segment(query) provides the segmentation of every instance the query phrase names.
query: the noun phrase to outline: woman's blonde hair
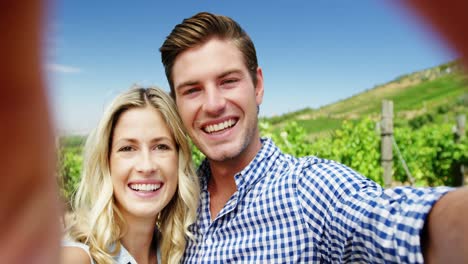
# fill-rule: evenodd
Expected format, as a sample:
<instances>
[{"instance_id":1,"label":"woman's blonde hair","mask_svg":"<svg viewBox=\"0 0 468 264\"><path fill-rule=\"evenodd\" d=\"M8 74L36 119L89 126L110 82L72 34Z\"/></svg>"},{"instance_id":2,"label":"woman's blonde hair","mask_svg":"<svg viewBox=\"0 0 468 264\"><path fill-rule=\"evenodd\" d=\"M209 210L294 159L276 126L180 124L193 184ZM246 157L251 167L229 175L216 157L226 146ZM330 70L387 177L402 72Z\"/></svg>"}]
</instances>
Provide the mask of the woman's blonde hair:
<instances>
[{"instance_id":1,"label":"woman's blonde hair","mask_svg":"<svg viewBox=\"0 0 468 264\"><path fill-rule=\"evenodd\" d=\"M163 263L178 263L182 258L187 239L194 238L188 228L195 221L199 194L199 182L193 167L189 142L175 105L171 97L159 88L144 88L134 87L115 98L105 112L97 127L88 137L85 145L82 178L73 202L74 218L67 230L67 235L70 239L87 244L94 260L98 263L112 263L112 255L116 254L121 248L120 240L123 236L127 225L115 203L109 165L110 149L114 127L122 113L129 109L144 107L148 105L152 106L160 112L173 136L178 148L178 185L176 193L169 203L160 213L160 228L158 238L158 246L160 247Z\"/></svg>"}]
</instances>

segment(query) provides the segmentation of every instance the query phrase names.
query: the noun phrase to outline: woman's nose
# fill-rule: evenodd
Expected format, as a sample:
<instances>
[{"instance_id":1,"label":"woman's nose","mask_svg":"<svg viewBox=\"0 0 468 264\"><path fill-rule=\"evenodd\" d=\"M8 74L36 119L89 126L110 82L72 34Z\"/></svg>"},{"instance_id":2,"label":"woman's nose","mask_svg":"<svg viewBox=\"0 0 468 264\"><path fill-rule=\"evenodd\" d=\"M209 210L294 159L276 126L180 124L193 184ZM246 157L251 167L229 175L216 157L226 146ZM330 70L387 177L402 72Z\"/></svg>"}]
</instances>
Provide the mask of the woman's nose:
<instances>
[{"instance_id":1,"label":"woman's nose","mask_svg":"<svg viewBox=\"0 0 468 264\"><path fill-rule=\"evenodd\" d=\"M146 174L151 173L157 170L157 166L156 162L153 161L150 151L142 151L138 157L138 160L136 166L136 170L139 172Z\"/></svg>"}]
</instances>

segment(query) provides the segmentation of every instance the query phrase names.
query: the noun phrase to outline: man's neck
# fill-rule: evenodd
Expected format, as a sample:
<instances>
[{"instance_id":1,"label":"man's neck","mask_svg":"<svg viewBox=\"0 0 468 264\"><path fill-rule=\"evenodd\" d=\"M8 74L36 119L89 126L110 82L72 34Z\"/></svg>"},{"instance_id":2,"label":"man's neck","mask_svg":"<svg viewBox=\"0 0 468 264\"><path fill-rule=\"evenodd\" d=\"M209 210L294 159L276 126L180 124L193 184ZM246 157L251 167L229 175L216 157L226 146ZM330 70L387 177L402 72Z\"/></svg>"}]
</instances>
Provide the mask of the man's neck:
<instances>
[{"instance_id":1,"label":"man's neck","mask_svg":"<svg viewBox=\"0 0 468 264\"><path fill-rule=\"evenodd\" d=\"M252 142L249 147L245 149L235 157L231 158L227 158L220 161L209 159L209 163L211 174L210 180L214 179L215 183L219 182L219 183L223 184L231 182L235 185L234 179L234 175L241 171L250 164L260 150L262 146L261 141L257 133L257 140ZM232 181L227 179L231 177Z\"/></svg>"},{"instance_id":2,"label":"man's neck","mask_svg":"<svg viewBox=\"0 0 468 264\"><path fill-rule=\"evenodd\" d=\"M237 157L220 161L209 160L211 175L207 187L210 194L210 207L211 219L214 220L221 210L231 197L237 190L237 187L234 176L248 166L255 157L261 147L260 137L254 146L249 153L248 151L242 153Z\"/></svg>"},{"instance_id":3,"label":"man's neck","mask_svg":"<svg viewBox=\"0 0 468 264\"><path fill-rule=\"evenodd\" d=\"M218 173L216 177L212 174L209 180L207 188L209 192L210 198L210 209L211 219L214 220L224 206L229 200L232 195L237 191L237 186L234 179L234 174L220 175Z\"/></svg>"}]
</instances>

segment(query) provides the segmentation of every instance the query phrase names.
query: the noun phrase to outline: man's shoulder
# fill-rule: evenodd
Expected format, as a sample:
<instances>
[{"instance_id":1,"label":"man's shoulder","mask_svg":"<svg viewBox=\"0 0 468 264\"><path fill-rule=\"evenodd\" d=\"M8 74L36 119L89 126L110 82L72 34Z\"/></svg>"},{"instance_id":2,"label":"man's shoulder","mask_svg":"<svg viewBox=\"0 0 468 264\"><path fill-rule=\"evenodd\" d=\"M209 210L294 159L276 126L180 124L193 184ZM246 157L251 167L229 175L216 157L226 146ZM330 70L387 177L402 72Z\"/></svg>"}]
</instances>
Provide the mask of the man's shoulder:
<instances>
[{"instance_id":1,"label":"man's shoulder","mask_svg":"<svg viewBox=\"0 0 468 264\"><path fill-rule=\"evenodd\" d=\"M283 166L287 166L289 171L293 172L297 174L303 174L308 175L316 173L320 173L338 171L352 171L351 169L344 165L336 161L317 157L315 156L309 156L297 157L287 154L283 154L281 159L280 159L283 164Z\"/></svg>"},{"instance_id":2,"label":"man's shoulder","mask_svg":"<svg viewBox=\"0 0 468 264\"><path fill-rule=\"evenodd\" d=\"M322 191L329 191L338 194L344 192L354 192L362 186L375 185L374 183L356 171L343 164L333 160L325 159L314 156L295 157L290 155L284 154L281 161L282 172L295 182L296 187L300 190L308 192L313 189L315 189L319 186Z\"/></svg>"}]
</instances>

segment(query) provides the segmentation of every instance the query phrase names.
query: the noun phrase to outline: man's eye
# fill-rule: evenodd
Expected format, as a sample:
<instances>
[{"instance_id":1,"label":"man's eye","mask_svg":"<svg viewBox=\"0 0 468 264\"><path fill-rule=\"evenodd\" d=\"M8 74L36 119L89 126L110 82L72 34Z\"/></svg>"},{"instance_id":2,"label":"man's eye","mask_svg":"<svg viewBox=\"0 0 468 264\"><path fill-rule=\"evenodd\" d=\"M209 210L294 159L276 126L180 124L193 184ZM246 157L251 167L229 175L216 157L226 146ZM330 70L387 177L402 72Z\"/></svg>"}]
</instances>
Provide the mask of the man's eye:
<instances>
[{"instance_id":1,"label":"man's eye","mask_svg":"<svg viewBox=\"0 0 468 264\"><path fill-rule=\"evenodd\" d=\"M238 82L238 79L226 79L222 81L221 84L222 85L229 85L234 84Z\"/></svg>"},{"instance_id":2,"label":"man's eye","mask_svg":"<svg viewBox=\"0 0 468 264\"><path fill-rule=\"evenodd\" d=\"M189 88L184 91L183 94L184 95L189 95L197 92L201 90L200 89L195 87L191 88Z\"/></svg>"},{"instance_id":3,"label":"man's eye","mask_svg":"<svg viewBox=\"0 0 468 264\"><path fill-rule=\"evenodd\" d=\"M131 151L134 149L130 146L125 146L120 148L119 147L118 152L126 152Z\"/></svg>"}]
</instances>

